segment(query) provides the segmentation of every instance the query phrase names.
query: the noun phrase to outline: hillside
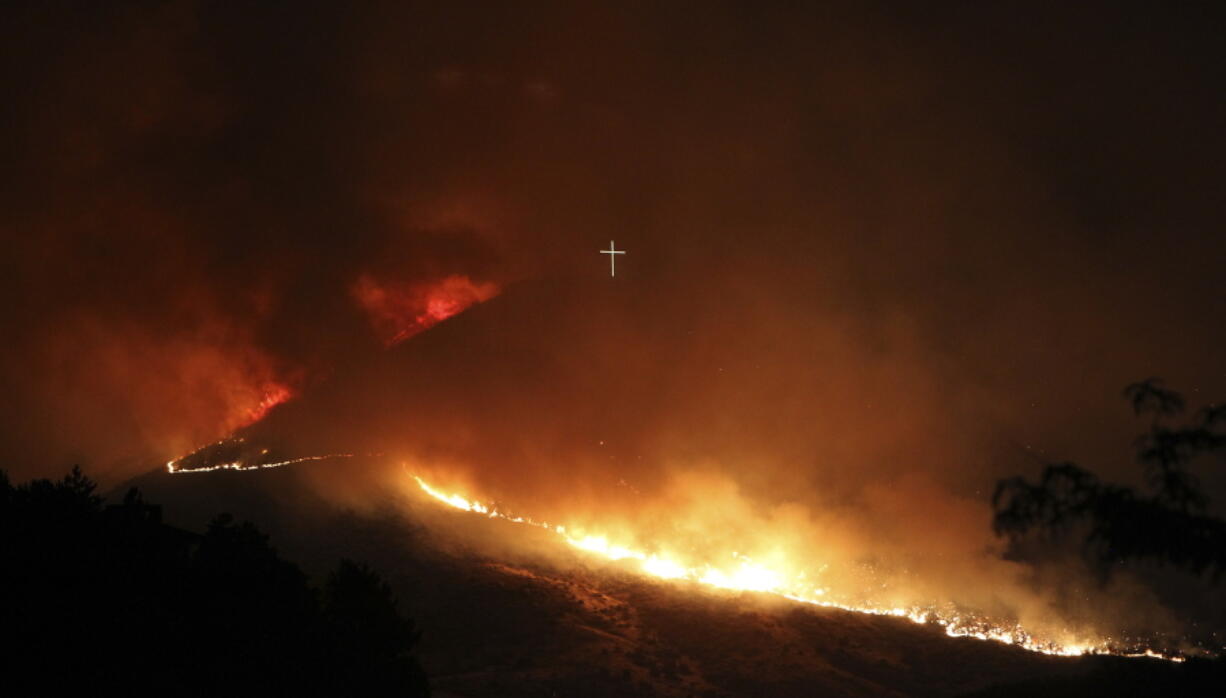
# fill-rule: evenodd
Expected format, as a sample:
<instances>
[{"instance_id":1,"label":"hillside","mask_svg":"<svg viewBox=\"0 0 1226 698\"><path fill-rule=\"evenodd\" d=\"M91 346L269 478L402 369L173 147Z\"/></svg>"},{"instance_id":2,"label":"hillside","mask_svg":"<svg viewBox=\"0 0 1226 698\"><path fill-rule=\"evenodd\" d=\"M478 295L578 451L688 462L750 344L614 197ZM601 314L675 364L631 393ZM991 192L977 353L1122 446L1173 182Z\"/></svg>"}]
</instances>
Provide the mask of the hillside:
<instances>
[{"instance_id":1,"label":"hillside","mask_svg":"<svg viewBox=\"0 0 1226 698\"><path fill-rule=\"evenodd\" d=\"M1162 661L1048 657L997 643L947 637L941 630L902 620L806 606L767 595L720 592L690 584L658 582L553 545L553 541L533 530L437 507L428 501L411 502L409 509L386 506L362 513L341 510L307 496L292 468L245 473L227 472L171 476L155 472L135 482L154 500L165 502L169 518L180 512L184 525L198 526L205 511L226 510L261 523L283 554L313 571L325 569L343 554L368 562L385 575L424 634L418 651L438 696L635 695L702 696L953 696L1027 680L1061 681L1117 671L1116 664L1158 676L1170 668ZM339 468L343 463L315 463L305 468Z\"/></svg>"}]
</instances>

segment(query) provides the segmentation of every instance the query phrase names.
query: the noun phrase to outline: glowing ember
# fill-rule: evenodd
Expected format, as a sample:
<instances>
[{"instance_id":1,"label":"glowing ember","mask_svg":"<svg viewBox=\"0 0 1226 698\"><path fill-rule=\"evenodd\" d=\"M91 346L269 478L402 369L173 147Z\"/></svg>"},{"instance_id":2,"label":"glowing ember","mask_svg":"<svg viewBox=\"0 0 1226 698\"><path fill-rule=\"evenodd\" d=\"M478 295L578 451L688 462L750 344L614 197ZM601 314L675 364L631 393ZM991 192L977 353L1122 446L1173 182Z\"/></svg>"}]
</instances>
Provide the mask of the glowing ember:
<instances>
[{"instance_id":1,"label":"glowing ember","mask_svg":"<svg viewBox=\"0 0 1226 698\"><path fill-rule=\"evenodd\" d=\"M896 616L920 624L933 624L941 627L947 635L1008 643L1033 651L1052 655L1073 656L1096 653L1159 658L1182 662L1183 657L1165 655L1147 648L1134 651L1121 651L1105 638L1082 644L1064 644L1034 636L1015 623L1002 623L972 613L931 608L888 608L859 603L841 603L825 599L829 591L805 582L803 574L790 578L735 551L728 556L729 564L688 566L681 561L660 553L650 553L610 541L606 536L585 534L572 536L564 526L552 525L529 518L503 514L492 506L480 504L458 495L442 492L414 475L421 490L431 497L454 508L551 531L571 546L613 561L625 561L643 573L661 579L683 580L730 590L772 593L798 602L860 613Z\"/></svg>"}]
</instances>

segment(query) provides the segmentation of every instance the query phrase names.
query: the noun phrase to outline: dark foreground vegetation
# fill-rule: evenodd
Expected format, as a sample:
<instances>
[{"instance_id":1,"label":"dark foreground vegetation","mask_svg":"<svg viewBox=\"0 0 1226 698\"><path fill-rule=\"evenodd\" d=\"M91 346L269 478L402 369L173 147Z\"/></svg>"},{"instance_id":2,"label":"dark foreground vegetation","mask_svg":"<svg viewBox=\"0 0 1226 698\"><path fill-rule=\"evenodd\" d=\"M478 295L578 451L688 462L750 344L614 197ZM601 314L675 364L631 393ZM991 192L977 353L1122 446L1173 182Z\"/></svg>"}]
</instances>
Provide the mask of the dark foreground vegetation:
<instances>
[{"instance_id":1,"label":"dark foreground vegetation","mask_svg":"<svg viewBox=\"0 0 1226 698\"><path fill-rule=\"evenodd\" d=\"M580 559L542 558L531 540L493 560L464 546L416 544L411 554L385 541L412 539L409 521L276 507L255 494L284 490L286 472L274 470L188 482L160 471L138 481L176 514L204 500L262 522L297 561L322 571L343 553L375 562L409 599L431 642L419 649L417 626L400 615L390 587L364 566L344 560L315 587L297 565L282 559L256 527L222 515L199 534L163 522L161 510L132 489L119 503L104 504L91 481L75 470L60 481L38 480L15 486L0 472L0 695L315 696L423 696L429 693L419 656L442 693L478 697L589 696L886 696L1218 696L1226 684L1226 660L1193 658L1184 663L1113 657L1055 658L977 640L948 638L940 630L895 619L801 606L763 595L731 596L656 582ZM1070 544L1105 576L1122 561L1160 562L1220 582L1226 529L1191 472L1192 460L1212 458L1226 449L1226 411L1210 405L1185 424L1170 423L1183 407L1179 397L1150 381L1128 388L1136 411L1154 416L1149 431L1138 443L1148 490L1112 484L1073 464L1049 464L1036 484L1018 477L1001 483L996 500L996 530L1016 543ZM432 510L459 537L503 541L505 522Z\"/></svg>"},{"instance_id":2,"label":"dark foreground vegetation","mask_svg":"<svg viewBox=\"0 0 1226 698\"><path fill-rule=\"evenodd\" d=\"M1071 462L1047 463L1037 484L1018 476L999 482L994 497L994 531L1008 538L1015 548L1034 535L1049 545L1069 541L1079 543L1083 556L1104 581L1120 563L1135 561L1167 564L1218 583L1226 572L1226 520L1209 513L1210 500L1192 469L1193 462L1226 453L1226 404L1211 404L1199 410L1188 423L1174 424L1170 421L1183 413L1186 403L1180 394L1162 387L1156 378L1129 385L1123 392L1137 415L1149 415L1152 421L1147 432L1136 439L1137 455L1149 492L1100 480L1095 474Z\"/></svg>"},{"instance_id":3,"label":"dark foreground vegetation","mask_svg":"<svg viewBox=\"0 0 1226 698\"><path fill-rule=\"evenodd\" d=\"M962 698L1088 698L1098 696L1114 698L1189 698L1220 695L1226 683L1226 667L1221 660L1192 659L1183 664L1176 664L1160 660L1111 657L1090 657L1080 660L1089 666L1089 670L1082 674L1070 677L1042 677L994 686L967 694Z\"/></svg>"},{"instance_id":4,"label":"dark foreground vegetation","mask_svg":"<svg viewBox=\"0 0 1226 698\"><path fill-rule=\"evenodd\" d=\"M0 608L5 695L88 695L235 696L329 695L334 696L428 696L426 678L411 651L419 638L413 623L400 615L389 587L370 569L343 559L318 590L297 566L280 558L265 536L250 523L237 523L223 514L202 535L164 524L159 507L145 502L134 488L119 504L104 504L91 481L75 469L61 481L35 480L15 487L0 470Z\"/></svg>"}]
</instances>

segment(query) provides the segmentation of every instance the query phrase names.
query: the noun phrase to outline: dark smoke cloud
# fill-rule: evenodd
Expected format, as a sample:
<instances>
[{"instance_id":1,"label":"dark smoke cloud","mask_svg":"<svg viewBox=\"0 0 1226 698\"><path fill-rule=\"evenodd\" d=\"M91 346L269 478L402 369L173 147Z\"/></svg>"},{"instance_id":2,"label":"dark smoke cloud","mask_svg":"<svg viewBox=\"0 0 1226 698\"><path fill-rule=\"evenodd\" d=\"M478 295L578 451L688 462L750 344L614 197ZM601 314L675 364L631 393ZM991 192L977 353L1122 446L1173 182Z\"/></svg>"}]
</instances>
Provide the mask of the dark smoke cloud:
<instances>
[{"instance_id":1,"label":"dark smoke cloud","mask_svg":"<svg viewBox=\"0 0 1226 698\"><path fill-rule=\"evenodd\" d=\"M136 2L112 4L15 3L2 10L2 75L7 88L0 229L4 232L0 459L19 476L52 473L77 459L116 478L139 472L232 430L274 384L301 393L248 432L290 453L378 452L544 512L591 514L675 488L679 476L735 483L741 498L768 507L798 504L846 540L910 539L896 522L929 515L935 552L989 547L985 500L995 478L1034 466L1018 453L1075 458L1113 478L1133 478L1127 439L1135 428L1117 392L1128 381L1158 372L1197 401L1225 396L1222 201L1225 100L1219 86L1221 13L1113 6L1040 12L1000 6L912 10L886 5L619 4L615 7L288 3ZM373 282L411 299L452 278L503 293L386 351L382 346L406 327L360 299ZM629 252L611 281L596 250L612 239Z\"/></svg>"}]
</instances>

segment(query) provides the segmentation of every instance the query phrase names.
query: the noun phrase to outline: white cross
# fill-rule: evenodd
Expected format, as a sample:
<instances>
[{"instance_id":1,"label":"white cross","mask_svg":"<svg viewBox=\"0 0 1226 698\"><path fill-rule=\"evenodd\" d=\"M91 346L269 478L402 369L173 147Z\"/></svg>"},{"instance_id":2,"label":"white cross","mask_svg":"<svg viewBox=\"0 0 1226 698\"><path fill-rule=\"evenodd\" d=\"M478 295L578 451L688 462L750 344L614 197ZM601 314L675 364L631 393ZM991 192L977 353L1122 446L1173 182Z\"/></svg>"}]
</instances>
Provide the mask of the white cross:
<instances>
[{"instance_id":1,"label":"white cross","mask_svg":"<svg viewBox=\"0 0 1226 698\"><path fill-rule=\"evenodd\" d=\"M620 254L626 254L626 251L622 250L616 250L614 243L611 239L609 250L601 250L600 253L610 255L611 269L611 276L615 276L615 255Z\"/></svg>"}]
</instances>

